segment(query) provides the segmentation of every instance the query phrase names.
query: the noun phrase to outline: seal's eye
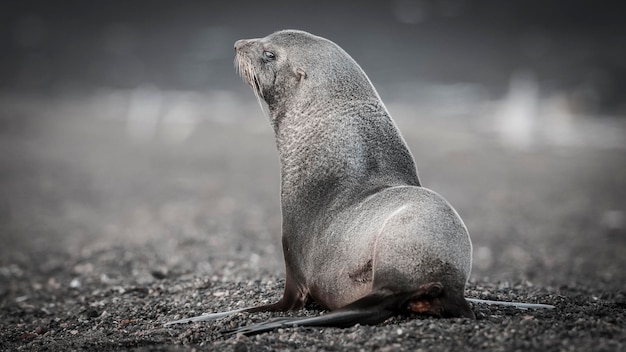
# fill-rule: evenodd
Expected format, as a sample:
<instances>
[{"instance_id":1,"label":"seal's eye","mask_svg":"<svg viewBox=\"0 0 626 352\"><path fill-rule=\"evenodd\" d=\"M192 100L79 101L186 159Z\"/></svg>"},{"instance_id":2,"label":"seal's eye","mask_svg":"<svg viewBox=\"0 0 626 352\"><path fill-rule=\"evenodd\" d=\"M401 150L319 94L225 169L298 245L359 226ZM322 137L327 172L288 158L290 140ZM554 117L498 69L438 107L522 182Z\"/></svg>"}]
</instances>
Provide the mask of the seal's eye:
<instances>
[{"instance_id":1,"label":"seal's eye","mask_svg":"<svg viewBox=\"0 0 626 352\"><path fill-rule=\"evenodd\" d=\"M275 60L276 57L274 53L269 51L264 51L263 54L264 57L269 60Z\"/></svg>"}]
</instances>

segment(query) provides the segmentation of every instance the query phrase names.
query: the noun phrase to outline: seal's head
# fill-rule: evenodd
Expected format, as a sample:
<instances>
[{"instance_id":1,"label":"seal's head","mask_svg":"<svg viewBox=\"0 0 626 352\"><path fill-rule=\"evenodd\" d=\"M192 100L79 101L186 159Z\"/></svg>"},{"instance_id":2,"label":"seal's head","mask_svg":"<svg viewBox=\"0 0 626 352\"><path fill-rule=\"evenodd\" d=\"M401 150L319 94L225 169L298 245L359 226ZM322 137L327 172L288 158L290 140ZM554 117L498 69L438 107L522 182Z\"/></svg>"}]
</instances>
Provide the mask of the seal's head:
<instances>
[{"instance_id":1,"label":"seal's head","mask_svg":"<svg viewBox=\"0 0 626 352\"><path fill-rule=\"evenodd\" d=\"M336 44L326 39L303 31L293 30L282 30L263 38L238 40L235 44L236 55L235 64L242 77L251 87L257 96L263 99L269 106L271 110L296 99L300 103L314 97L331 96L335 99L347 99L351 100L378 96L364 72L352 58Z\"/></svg>"}]
</instances>

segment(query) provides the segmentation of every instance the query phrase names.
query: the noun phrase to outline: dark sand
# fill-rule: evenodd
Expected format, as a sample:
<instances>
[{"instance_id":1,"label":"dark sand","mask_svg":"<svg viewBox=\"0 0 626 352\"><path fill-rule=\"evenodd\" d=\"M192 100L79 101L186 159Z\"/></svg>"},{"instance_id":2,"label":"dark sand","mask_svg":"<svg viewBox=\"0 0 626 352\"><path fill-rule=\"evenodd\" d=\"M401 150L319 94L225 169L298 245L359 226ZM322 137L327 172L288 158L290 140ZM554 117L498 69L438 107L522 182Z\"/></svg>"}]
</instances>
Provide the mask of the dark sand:
<instances>
[{"instance_id":1,"label":"dark sand","mask_svg":"<svg viewBox=\"0 0 626 352\"><path fill-rule=\"evenodd\" d=\"M474 126L468 117L433 121L427 115L412 121L411 111L389 105L415 157L424 184L445 196L465 219L474 243L474 267L466 296L554 304L555 310L527 311L501 307L474 306L478 320L396 317L376 326L356 326L349 328L299 328L279 330L251 337L221 335L220 331L282 315L301 316L323 314L314 308L285 314L243 314L208 323L199 323L163 328L164 321L274 301L281 297L284 280L281 254L278 163L270 130L254 105L230 124L202 121L185 142L169 143L160 138L142 144L129 141L121 119L89 116L106 114L85 103L35 99L0 110L0 351L124 350L149 351L233 351L308 350L314 351L405 350L453 351L468 350L509 351L513 350L622 351L626 348L626 233L624 222L626 191L626 150L579 146L559 147L542 145L523 151L504 147L491 135Z\"/></svg>"}]
</instances>

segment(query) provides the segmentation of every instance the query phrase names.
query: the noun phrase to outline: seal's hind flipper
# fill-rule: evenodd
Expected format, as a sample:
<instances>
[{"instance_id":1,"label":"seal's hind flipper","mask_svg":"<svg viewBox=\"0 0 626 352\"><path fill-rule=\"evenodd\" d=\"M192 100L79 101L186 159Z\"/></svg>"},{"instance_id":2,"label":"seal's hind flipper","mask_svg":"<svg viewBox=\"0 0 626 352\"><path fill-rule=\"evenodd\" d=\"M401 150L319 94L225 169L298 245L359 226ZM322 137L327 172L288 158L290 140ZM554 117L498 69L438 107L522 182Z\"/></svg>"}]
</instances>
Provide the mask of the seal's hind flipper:
<instances>
[{"instance_id":1,"label":"seal's hind flipper","mask_svg":"<svg viewBox=\"0 0 626 352\"><path fill-rule=\"evenodd\" d=\"M209 314L205 314L198 316L183 319L167 322L164 325L164 327L169 327L176 324L204 321L209 321L216 320L220 318L241 312L242 312L249 308L242 308L240 309L232 310L228 311Z\"/></svg>"},{"instance_id":2,"label":"seal's hind flipper","mask_svg":"<svg viewBox=\"0 0 626 352\"><path fill-rule=\"evenodd\" d=\"M279 318L264 322L235 329L222 332L227 335L240 333L249 336L273 330L284 327L312 327L316 326L335 327L348 327L358 323L365 324L374 324L383 321L392 315L390 311L382 310L378 307L374 307L369 309L350 310L342 309L319 316L313 317L305 317Z\"/></svg>"}]
</instances>

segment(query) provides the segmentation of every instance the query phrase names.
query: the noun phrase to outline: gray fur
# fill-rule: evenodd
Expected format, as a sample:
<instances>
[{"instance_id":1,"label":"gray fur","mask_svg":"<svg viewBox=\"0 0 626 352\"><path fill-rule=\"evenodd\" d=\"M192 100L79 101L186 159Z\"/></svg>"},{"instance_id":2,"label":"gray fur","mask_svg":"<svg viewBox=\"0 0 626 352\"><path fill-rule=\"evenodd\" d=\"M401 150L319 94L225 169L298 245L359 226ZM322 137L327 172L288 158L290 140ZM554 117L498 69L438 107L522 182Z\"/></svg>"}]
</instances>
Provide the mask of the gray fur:
<instances>
[{"instance_id":1,"label":"gray fur","mask_svg":"<svg viewBox=\"0 0 626 352\"><path fill-rule=\"evenodd\" d=\"M170 322L165 325L197 321L207 321L242 312L281 311L300 308L312 300L332 311L321 316L298 318L280 318L228 331L250 335L288 326L344 326L356 324L376 324L395 314L419 313L443 317L475 317L463 295L471 269L472 247L467 230L458 214L440 195L421 186L411 154L373 86L359 65L337 45L326 39L300 31L280 31L261 39L241 40L235 43L237 68L257 96L268 104L281 164L281 197L283 221L283 248L287 275L284 295L277 303L199 316ZM522 308L555 308L549 305L469 299L472 303L510 305Z\"/></svg>"},{"instance_id":2,"label":"gray fur","mask_svg":"<svg viewBox=\"0 0 626 352\"><path fill-rule=\"evenodd\" d=\"M283 221L283 244L287 273L287 280L283 307L299 308L311 299L331 310L339 309L373 293L418 292L423 285L440 282L447 295L464 304L463 291L471 269L471 243L467 230L457 213L441 196L421 186L412 156L374 87L358 64L340 47L329 40L300 31L288 30L274 33L264 38L236 42L237 62L243 76L259 96L268 104L281 164L281 197ZM269 51L276 56L268 61L263 51ZM454 315L471 315L448 312Z\"/></svg>"}]
</instances>

